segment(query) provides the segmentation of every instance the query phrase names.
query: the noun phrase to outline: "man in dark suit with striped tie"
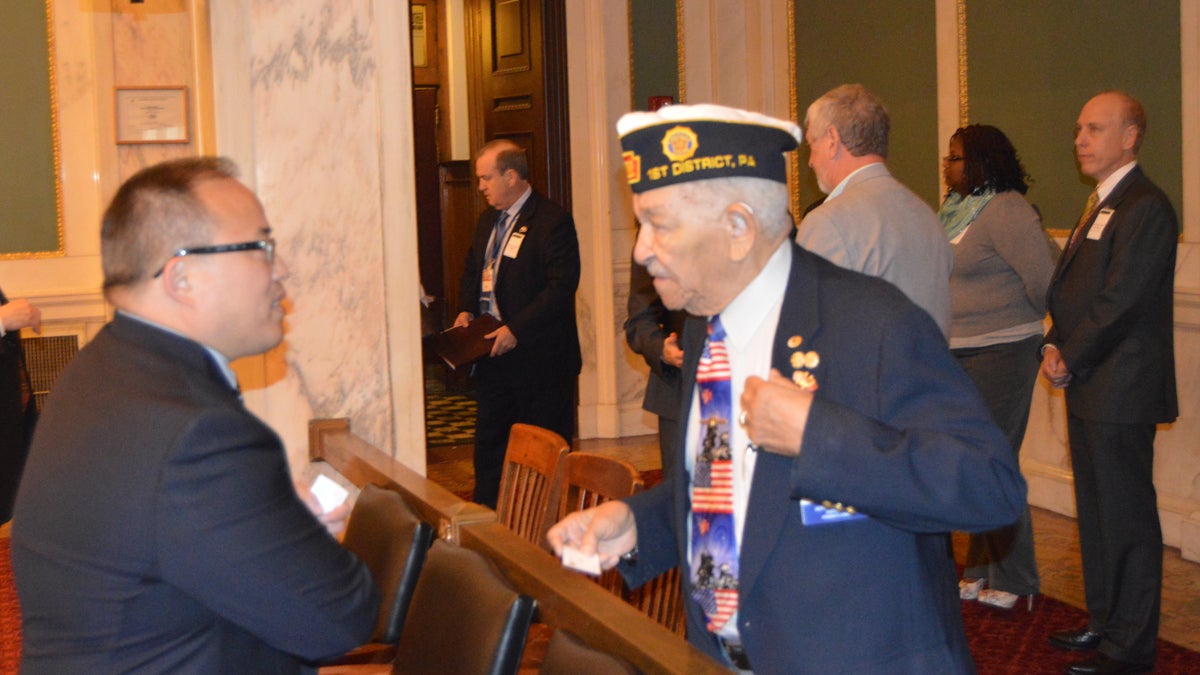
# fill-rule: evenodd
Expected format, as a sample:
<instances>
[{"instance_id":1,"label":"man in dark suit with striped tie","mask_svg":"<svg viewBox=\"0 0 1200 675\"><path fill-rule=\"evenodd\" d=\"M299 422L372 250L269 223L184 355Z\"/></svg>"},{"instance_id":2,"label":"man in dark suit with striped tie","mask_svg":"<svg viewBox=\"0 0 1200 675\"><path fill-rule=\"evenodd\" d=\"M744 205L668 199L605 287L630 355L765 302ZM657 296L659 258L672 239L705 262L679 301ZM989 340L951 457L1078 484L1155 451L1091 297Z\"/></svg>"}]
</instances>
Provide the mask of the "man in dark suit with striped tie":
<instances>
[{"instance_id":1,"label":"man in dark suit with striped tie","mask_svg":"<svg viewBox=\"0 0 1200 675\"><path fill-rule=\"evenodd\" d=\"M575 381L582 364L575 314L575 295L580 275L579 247L572 216L561 207L531 188L526 153L512 141L501 139L487 143L477 154L475 168L480 189L490 206L480 217L465 263L455 326L463 326L486 312L504 324L486 337L494 340L490 355L474 364L477 404L474 458L475 501L495 509L509 431L514 423L524 423L550 429L570 442L574 435L576 393Z\"/></svg>"},{"instance_id":2,"label":"man in dark suit with striped tie","mask_svg":"<svg viewBox=\"0 0 1200 675\"><path fill-rule=\"evenodd\" d=\"M1076 126L1075 149L1081 172L1097 185L1059 261L1048 292L1048 308L1054 324L1044 339L1042 373L1053 386L1065 390L1088 623L1081 628L1053 634L1049 641L1059 648L1097 652L1066 670L1073 674L1147 672L1153 668L1161 599L1162 539L1152 474L1156 424L1173 422L1178 413L1173 348L1173 294L1178 228L1175 212L1165 194L1146 177L1136 159L1146 131L1146 115L1140 103L1126 93L1111 91L1096 95L1083 107Z\"/></svg>"}]
</instances>

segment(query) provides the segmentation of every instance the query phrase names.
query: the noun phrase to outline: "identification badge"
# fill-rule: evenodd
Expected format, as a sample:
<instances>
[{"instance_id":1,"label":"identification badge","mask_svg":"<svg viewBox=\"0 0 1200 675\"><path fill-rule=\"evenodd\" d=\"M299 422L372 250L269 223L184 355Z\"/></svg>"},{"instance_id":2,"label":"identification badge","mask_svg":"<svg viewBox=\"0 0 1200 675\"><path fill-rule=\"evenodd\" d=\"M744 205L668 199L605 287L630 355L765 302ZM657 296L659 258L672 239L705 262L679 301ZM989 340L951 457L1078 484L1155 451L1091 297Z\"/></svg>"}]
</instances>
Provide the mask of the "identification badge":
<instances>
[{"instance_id":1,"label":"identification badge","mask_svg":"<svg viewBox=\"0 0 1200 675\"><path fill-rule=\"evenodd\" d=\"M1092 240L1100 240L1107 225L1114 212L1112 208L1106 207L1100 210L1087 234L1087 239Z\"/></svg>"},{"instance_id":2,"label":"identification badge","mask_svg":"<svg viewBox=\"0 0 1200 675\"><path fill-rule=\"evenodd\" d=\"M481 287L482 292L486 293L490 293L493 291L494 283L494 271L492 267L488 266L483 271Z\"/></svg>"},{"instance_id":3,"label":"identification badge","mask_svg":"<svg viewBox=\"0 0 1200 675\"><path fill-rule=\"evenodd\" d=\"M503 254L503 257L515 259L517 256L525 235L523 229L522 231L513 233L506 244Z\"/></svg>"},{"instance_id":4,"label":"identification badge","mask_svg":"<svg viewBox=\"0 0 1200 675\"><path fill-rule=\"evenodd\" d=\"M819 504L807 499L802 499L799 506L803 525L810 526L834 524L866 519L869 517L864 514Z\"/></svg>"}]
</instances>

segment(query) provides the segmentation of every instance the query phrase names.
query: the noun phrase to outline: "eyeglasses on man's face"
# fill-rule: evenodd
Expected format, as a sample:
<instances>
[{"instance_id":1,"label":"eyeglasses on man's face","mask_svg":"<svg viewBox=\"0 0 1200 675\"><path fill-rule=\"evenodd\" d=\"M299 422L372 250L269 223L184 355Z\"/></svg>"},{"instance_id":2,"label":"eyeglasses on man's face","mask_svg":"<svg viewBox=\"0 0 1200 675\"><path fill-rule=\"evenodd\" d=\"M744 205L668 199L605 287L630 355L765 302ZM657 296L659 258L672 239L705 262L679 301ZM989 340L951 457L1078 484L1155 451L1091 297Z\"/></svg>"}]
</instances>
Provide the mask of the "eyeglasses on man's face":
<instances>
[{"instance_id":1,"label":"eyeglasses on man's face","mask_svg":"<svg viewBox=\"0 0 1200 675\"><path fill-rule=\"evenodd\" d=\"M182 257L190 255L197 255L214 254L255 250L261 250L265 252L268 265L274 264L275 241L273 237L252 241L239 243L185 248L176 250L170 258ZM157 278L161 276L165 269L165 263L152 277Z\"/></svg>"}]
</instances>

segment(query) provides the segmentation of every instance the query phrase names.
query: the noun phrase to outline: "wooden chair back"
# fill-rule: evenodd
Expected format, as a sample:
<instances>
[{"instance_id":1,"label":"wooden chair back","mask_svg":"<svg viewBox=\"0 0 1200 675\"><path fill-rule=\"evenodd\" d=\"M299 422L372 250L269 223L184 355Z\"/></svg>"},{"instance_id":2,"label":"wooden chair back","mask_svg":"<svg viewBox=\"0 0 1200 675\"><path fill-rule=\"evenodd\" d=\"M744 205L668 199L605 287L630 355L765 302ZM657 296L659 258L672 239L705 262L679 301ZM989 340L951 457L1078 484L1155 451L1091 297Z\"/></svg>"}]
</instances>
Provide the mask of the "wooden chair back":
<instances>
[{"instance_id":1,"label":"wooden chair back","mask_svg":"<svg viewBox=\"0 0 1200 675\"><path fill-rule=\"evenodd\" d=\"M628 602L637 607L656 622L680 636L685 636L685 621L683 601L680 584L680 567L675 567L662 574L635 590L628 592L627 597Z\"/></svg>"},{"instance_id":2,"label":"wooden chair back","mask_svg":"<svg viewBox=\"0 0 1200 675\"><path fill-rule=\"evenodd\" d=\"M569 513L593 507L610 500L625 498L643 489L643 481L637 469L628 462L609 456L583 452L575 452L567 455L559 465L547 517L546 529Z\"/></svg>"},{"instance_id":3,"label":"wooden chair back","mask_svg":"<svg viewBox=\"0 0 1200 675\"><path fill-rule=\"evenodd\" d=\"M543 523L553 481L559 462L569 451L569 444L559 435L549 430L531 425L519 423L512 425L504 463L497 506L498 520L532 544L542 546Z\"/></svg>"}]
</instances>

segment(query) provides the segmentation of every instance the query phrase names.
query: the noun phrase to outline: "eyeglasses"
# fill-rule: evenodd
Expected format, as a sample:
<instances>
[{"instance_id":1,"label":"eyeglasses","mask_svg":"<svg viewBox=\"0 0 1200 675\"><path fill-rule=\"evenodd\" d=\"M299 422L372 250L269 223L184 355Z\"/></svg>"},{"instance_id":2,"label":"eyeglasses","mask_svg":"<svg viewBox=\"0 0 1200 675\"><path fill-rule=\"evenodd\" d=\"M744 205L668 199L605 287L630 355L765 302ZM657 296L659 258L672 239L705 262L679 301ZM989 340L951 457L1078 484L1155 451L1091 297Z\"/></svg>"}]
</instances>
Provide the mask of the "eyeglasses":
<instances>
[{"instance_id":1,"label":"eyeglasses","mask_svg":"<svg viewBox=\"0 0 1200 675\"><path fill-rule=\"evenodd\" d=\"M171 258L193 255L212 254L253 250L261 250L265 252L268 265L273 264L275 247L275 238L266 238L259 240L239 243L186 248L176 250ZM154 274L153 279L161 276L165 270L165 264Z\"/></svg>"},{"instance_id":2,"label":"eyeglasses","mask_svg":"<svg viewBox=\"0 0 1200 675\"><path fill-rule=\"evenodd\" d=\"M948 155L942 158L944 161L950 163L962 161L965 159L963 156L953 155Z\"/></svg>"}]
</instances>

